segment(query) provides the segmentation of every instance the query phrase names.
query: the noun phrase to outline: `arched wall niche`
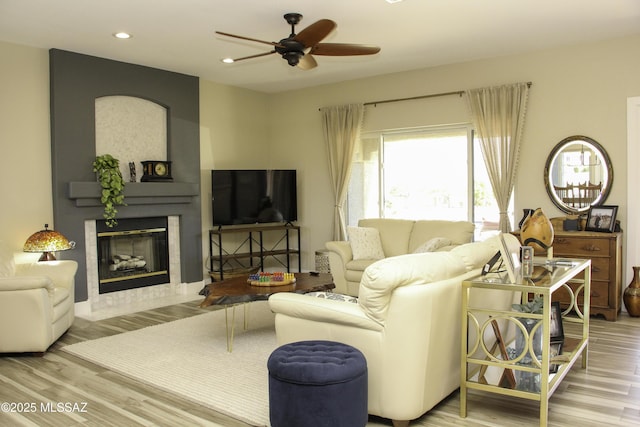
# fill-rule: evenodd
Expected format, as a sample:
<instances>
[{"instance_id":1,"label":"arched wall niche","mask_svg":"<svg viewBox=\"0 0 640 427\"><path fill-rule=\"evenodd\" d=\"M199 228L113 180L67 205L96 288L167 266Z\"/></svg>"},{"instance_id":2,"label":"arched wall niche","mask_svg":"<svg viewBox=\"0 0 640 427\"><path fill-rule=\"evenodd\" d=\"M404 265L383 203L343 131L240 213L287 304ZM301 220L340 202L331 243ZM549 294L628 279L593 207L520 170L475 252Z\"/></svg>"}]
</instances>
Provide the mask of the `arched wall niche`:
<instances>
[{"instance_id":1,"label":"arched wall niche","mask_svg":"<svg viewBox=\"0 0 640 427\"><path fill-rule=\"evenodd\" d=\"M95 98L95 147L96 155L110 154L120 160L120 169L125 181L139 181L142 173L141 168L141 162L147 160L168 160L167 153L167 108L153 101L137 97L121 95L112 95ZM136 172L135 180L131 179L129 163L134 163Z\"/></svg>"}]
</instances>

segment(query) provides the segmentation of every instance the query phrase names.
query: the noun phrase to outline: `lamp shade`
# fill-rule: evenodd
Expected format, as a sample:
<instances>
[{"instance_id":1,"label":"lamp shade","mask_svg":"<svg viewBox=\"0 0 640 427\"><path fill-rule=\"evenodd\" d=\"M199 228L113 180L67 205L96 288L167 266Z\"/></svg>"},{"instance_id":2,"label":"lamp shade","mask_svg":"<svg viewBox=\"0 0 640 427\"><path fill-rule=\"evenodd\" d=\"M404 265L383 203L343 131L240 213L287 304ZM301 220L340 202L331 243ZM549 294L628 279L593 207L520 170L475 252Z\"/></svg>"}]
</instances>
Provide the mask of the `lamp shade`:
<instances>
[{"instance_id":1,"label":"lamp shade","mask_svg":"<svg viewBox=\"0 0 640 427\"><path fill-rule=\"evenodd\" d=\"M48 224L45 224L45 229L32 234L25 243L23 249L24 252L44 252L39 260L40 261L44 261L55 260L55 256L51 252L71 249L75 246L74 242L69 242L67 238L60 233L53 230L48 230Z\"/></svg>"}]
</instances>

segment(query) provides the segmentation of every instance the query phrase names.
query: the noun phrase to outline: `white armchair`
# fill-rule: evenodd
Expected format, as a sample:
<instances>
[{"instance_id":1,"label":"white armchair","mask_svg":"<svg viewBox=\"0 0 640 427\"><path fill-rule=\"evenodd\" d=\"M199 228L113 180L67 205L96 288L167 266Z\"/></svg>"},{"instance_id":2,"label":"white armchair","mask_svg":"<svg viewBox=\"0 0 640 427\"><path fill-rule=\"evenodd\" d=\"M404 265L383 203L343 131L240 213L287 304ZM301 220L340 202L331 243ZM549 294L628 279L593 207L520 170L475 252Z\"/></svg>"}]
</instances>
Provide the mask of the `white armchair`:
<instances>
[{"instance_id":1,"label":"white armchair","mask_svg":"<svg viewBox=\"0 0 640 427\"><path fill-rule=\"evenodd\" d=\"M72 325L74 318L74 285L77 263L71 260L51 261L26 264L14 264L13 255L0 249L0 353L44 352Z\"/></svg>"}]
</instances>

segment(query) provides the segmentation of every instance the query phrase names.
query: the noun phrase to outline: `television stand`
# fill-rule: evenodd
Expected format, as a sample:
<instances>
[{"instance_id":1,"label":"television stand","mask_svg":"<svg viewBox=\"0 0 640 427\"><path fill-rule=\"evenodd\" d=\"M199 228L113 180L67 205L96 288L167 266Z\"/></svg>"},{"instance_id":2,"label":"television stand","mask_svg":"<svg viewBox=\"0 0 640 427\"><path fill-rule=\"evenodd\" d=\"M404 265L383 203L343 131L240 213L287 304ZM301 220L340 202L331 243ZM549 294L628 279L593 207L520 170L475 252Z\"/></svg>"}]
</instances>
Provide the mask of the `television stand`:
<instances>
[{"instance_id":1,"label":"television stand","mask_svg":"<svg viewBox=\"0 0 640 427\"><path fill-rule=\"evenodd\" d=\"M230 273L239 269L245 274L247 269L256 268L264 272L265 259L271 257L286 268L286 272L291 272L291 256L297 256L297 270L301 273L301 261L300 250L301 246L300 227L289 223L285 224L251 225L246 226L211 229L209 233L209 271L212 279L224 280L225 276L230 277ZM223 244L223 237L235 235L236 243L227 244L227 250ZM245 235L239 243L237 239L238 235ZM266 234L272 238L268 243L265 239ZM296 231L296 236L292 236L292 231Z\"/></svg>"}]
</instances>

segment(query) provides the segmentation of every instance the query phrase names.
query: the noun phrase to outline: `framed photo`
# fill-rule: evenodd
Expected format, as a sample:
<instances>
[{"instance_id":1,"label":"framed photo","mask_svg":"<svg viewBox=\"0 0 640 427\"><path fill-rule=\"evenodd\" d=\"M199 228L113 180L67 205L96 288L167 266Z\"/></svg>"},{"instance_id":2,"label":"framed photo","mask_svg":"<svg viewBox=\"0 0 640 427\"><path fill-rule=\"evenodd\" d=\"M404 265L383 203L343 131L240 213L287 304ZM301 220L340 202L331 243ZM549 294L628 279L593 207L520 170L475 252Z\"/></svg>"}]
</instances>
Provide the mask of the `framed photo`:
<instances>
[{"instance_id":1,"label":"framed photo","mask_svg":"<svg viewBox=\"0 0 640 427\"><path fill-rule=\"evenodd\" d=\"M550 346L550 350L549 354L551 360L552 359L561 355L562 353L563 343L561 342L557 342L559 343L551 343ZM558 364L550 364L550 367L549 372L552 373L557 373L558 370L560 365Z\"/></svg>"},{"instance_id":2,"label":"framed photo","mask_svg":"<svg viewBox=\"0 0 640 427\"><path fill-rule=\"evenodd\" d=\"M562 310L559 301L555 301L551 303L550 317L550 342L553 344L559 343L563 343L564 339L564 335L562 319Z\"/></svg>"},{"instance_id":3,"label":"framed photo","mask_svg":"<svg viewBox=\"0 0 640 427\"><path fill-rule=\"evenodd\" d=\"M587 219L586 228L587 231L607 232L613 232L614 230L618 206L612 205L602 205L600 206L594 206L590 208Z\"/></svg>"},{"instance_id":4,"label":"framed photo","mask_svg":"<svg viewBox=\"0 0 640 427\"><path fill-rule=\"evenodd\" d=\"M507 242L503 233L499 234L500 244L500 253L511 283L517 283L517 282L521 275L519 258L520 252L520 245L516 238L515 241L514 246L510 246Z\"/></svg>"}]
</instances>

